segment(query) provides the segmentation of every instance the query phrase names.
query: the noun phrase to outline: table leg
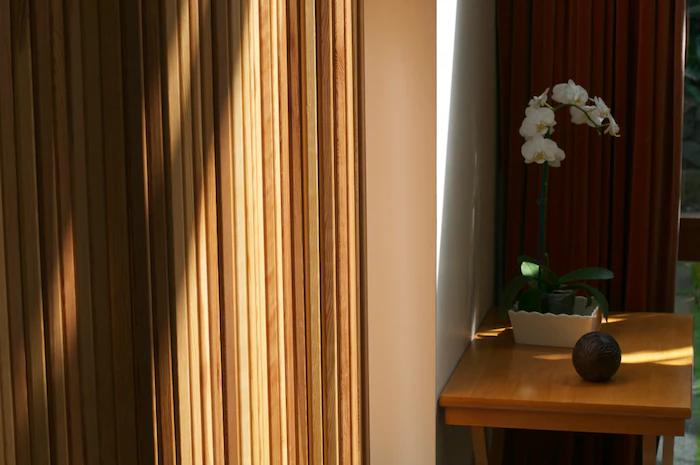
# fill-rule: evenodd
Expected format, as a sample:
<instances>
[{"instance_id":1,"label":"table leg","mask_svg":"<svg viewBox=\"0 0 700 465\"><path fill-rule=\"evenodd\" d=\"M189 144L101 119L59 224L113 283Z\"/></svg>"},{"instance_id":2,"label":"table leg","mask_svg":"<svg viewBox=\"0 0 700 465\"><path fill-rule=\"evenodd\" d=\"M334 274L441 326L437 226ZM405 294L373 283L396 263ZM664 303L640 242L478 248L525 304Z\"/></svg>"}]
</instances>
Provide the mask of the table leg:
<instances>
[{"instance_id":1,"label":"table leg","mask_svg":"<svg viewBox=\"0 0 700 465\"><path fill-rule=\"evenodd\" d=\"M664 436L663 441L663 452L662 450L663 458L663 462L662 460L663 465L673 465L675 438L674 436Z\"/></svg>"},{"instance_id":2,"label":"table leg","mask_svg":"<svg viewBox=\"0 0 700 465\"><path fill-rule=\"evenodd\" d=\"M643 465L656 465L656 447L657 449L656 437L655 435L643 435Z\"/></svg>"},{"instance_id":3,"label":"table leg","mask_svg":"<svg viewBox=\"0 0 700 465\"><path fill-rule=\"evenodd\" d=\"M472 443L475 462L475 465L488 465L488 459L486 439L485 428L481 427L471 427Z\"/></svg>"},{"instance_id":4,"label":"table leg","mask_svg":"<svg viewBox=\"0 0 700 465\"><path fill-rule=\"evenodd\" d=\"M491 436L490 459L490 465L501 465L503 460L504 434L504 430L500 428L493 428Z\"/></svg>"}]
</instances>

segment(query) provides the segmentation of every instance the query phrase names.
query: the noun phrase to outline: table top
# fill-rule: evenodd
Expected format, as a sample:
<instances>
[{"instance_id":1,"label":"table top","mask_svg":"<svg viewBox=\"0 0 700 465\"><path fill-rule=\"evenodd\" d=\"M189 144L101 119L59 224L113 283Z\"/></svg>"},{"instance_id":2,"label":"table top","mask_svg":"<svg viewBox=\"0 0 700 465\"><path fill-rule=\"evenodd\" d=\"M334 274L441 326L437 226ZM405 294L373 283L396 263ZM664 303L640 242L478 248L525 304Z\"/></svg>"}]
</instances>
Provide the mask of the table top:
<instances>
[{"instance_id":1,"label":"table top","mask_svg":"<svg viewBox=\"0 0 700 465\"><path fill-rule=\"evenodd\" d=\"M480 329L475 339L463 355L440 397L440 405L449 411L476 409L499 409L535 412L554 412L558 414L615 415L654 417L683 420L691 415L693 345L693 329L692 316L654 313L613 314L602 326L601 331L612 334L617 340L623 352L622 363L617 373L610 382L600 384L583 381L575 371L571 361L571 349L556 348L515 344L510 328L490 316Z\"/></svg>"}]
</instances>

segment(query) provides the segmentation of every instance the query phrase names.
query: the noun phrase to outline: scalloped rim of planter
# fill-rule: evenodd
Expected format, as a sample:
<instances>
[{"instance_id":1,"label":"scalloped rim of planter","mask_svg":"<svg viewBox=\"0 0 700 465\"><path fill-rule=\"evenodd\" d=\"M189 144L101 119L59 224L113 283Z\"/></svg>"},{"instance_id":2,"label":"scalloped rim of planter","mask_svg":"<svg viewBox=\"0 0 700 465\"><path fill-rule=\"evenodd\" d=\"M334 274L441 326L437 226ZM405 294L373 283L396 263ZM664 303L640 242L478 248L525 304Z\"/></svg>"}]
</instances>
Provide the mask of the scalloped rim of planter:
<instances>
[{"instance_id":1,"label":"scalloped rim of planter","mask_svg":"<svg viewBox=\"0 0 700 465\"><path fill-rule=\"evenodd\" d=\"M585 334L599 329L601 322L601 313L597 305L585 306L586 298L577 296L575 314L557 314L523 311L512 309L508 312L512 326L515 342L519 344L573 348L578 339Z\"/></svg>"}]
</instances>

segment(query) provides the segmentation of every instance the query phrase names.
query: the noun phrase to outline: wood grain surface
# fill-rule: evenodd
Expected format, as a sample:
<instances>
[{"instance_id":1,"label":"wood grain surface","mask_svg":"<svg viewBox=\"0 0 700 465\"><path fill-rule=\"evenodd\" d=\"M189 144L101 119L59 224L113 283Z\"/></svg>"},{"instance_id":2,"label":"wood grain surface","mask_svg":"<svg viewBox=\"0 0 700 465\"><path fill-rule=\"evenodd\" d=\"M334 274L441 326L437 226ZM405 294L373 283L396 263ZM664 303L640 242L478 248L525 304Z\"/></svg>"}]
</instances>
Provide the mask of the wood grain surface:
<instances>
[{"instance_id":1,"label":"wood grain surface","mask_svg":"<svg viewBox=\"0 0 700 465\"><path fill-rule=\"evenodd\" d=\"M0 0L0 371L0 465L108 464L362 464L364 421L361 285L360 111L358 0L170 0L166 1Z\"/></svg>"},{"instance_id":2,"label":"wood grain surface","mask_svg":"<svg viewBox=\"0 0 700 465\"><path fill-rule=\"evenodd\" d=\"M445 410L448 423L525 428L648 434L682 434L684 420L690 416L693 349L691 316L669 314L639 313L613 315L600 329L616 337L623 353L621 367L611 382L598 384L583 381L572 368L571 350L514 344L511 329L492 320L487 321L463 356L440 397L440 404Z\"/></svg>"}]
</instances>

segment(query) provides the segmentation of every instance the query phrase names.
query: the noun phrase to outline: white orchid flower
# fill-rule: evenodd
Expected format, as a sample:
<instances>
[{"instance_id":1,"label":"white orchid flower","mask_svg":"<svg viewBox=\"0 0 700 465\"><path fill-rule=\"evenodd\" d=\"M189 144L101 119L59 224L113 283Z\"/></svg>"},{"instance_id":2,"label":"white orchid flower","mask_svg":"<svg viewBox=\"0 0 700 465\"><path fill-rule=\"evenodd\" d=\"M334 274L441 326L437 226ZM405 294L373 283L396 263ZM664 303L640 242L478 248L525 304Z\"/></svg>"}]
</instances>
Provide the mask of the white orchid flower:
<instances>
[{"instance_id":1,"label":"white orchid flower","mask_svg":"<svg viewBox=\"0 0 700 465\"><path fill-rule=\"evenodd\" d=\"M557 148L554 155L554 160L548 161L548 164L552 167L560 167L561 165L561 160L562 162L565 158L565 153L562 149L557 146Z\"/></svg>"},{"instance_id":2,"label":"white orchid flower","mask_svg":"<svg viewBox=\"0 0 700 465\"><path fill-rule=\"evenodd\" d=\"M580 125L581 124L591 124L590 117L591 119L596 106L587 105L582 106L571 106L569 109L572 123Z\"/></svg>"},{"instance_id":3,"label":"white orchid flower","mask_svg":"<svg viewBox=\"0 0 700 465\"><path fill-rule=\"evenodd\" d=\"M611 115L610 109L602 99L598 97L593 97L593 101L598 115L603 119L610 117Z\"/></svg>"},{"instance_id":4,"label":"white orchid flower","mask_svg":"<svg viewBox=\"0 0 700 465\"><path fill-rule=\"evenodd\" d=\"M533 96L530 100L528 104L528 109L534 109L542 107L545 107L547 103L547 99L549 88L547 88L543 93L538 96Z\"/></svg>"},{"instance_id":5,"label":"white orchid flower","mask_svg":"<svg viewBox=\"0 0 700 465\"><path fill-rule=\"evenodd\" d=\"M561 83L554 86L552 98L559 103L583 106L588 102L588 93L582 86L578 85L571 79L566 83Z\"/></svg>"},{"instance_id":6,"label":"white orchid flower","mask_svg":"<svg viewBox=\"0 0 700 465\"><path fill-rule=\"evenodd\" d=\"M533 163L542 164L546 162L552 167L556 167L560 166L561 162L565 157L563 150L561 150L553 140L542 137L535 137L526 141L521 148L521 153L525 160L525 164Z\"/></svg>"},{"instance_id":7,"label":"white orchid flower","mask_svg":"<svg viewBox=\"0 0 700 465\"><path fill-rule=\"evenodd\" d=\"M528 108L526 112L526 116L521 125L519 132L521 136L527 139L539 136L543 136L553 131L553 128L556 124L554 112L550 108L544 107L539 108Z\"/></svg>"},{"instance_id":8,"label":"white orchid flower","mask_svg":"<svg viewBox=\"0 0 700 465\"><path fill-rule=\"evenodd\" d=\"M609 108L601 98L597 97L593 97L594 108L590 114L593 121L588 121L588 125L592 127L600 127L603 123L605 119L611 117L611 113Z\"/></svg>"},{"instance_id":9,"label":"white orchid flower","mask_svg":"<svg viewBox=\"0 0 700 465\"><path fill-rule=\"evenodd\" d=\"M604 132L607 134L615 137L620 135L619 134L620 129L619 127L612 115L608 115L608 125L605 130Z\"/></svg>"},{"instance_id":10,"label":"white orchid flower","mask_svg":"<svg viewBox=\"0 0 700 465\"><path fill-rule=\"evenodd\" d=\"M587 90L569 79L567 83L561 83L554 86L552 93L552 99L562 105L553 108L547 101L549 88L539 95L531 98L525 110L525 117L519 129L520 135L526 139L521 148L521 153L526 163L546 164L552 167L559 167L565 158L565 152L550 138L556 124L555 111L568 106L572 124L585 124L612 136L619 136L620 128L612 115L609 107L599 96L589 99Z\"/></svg>"}]
</instances>

